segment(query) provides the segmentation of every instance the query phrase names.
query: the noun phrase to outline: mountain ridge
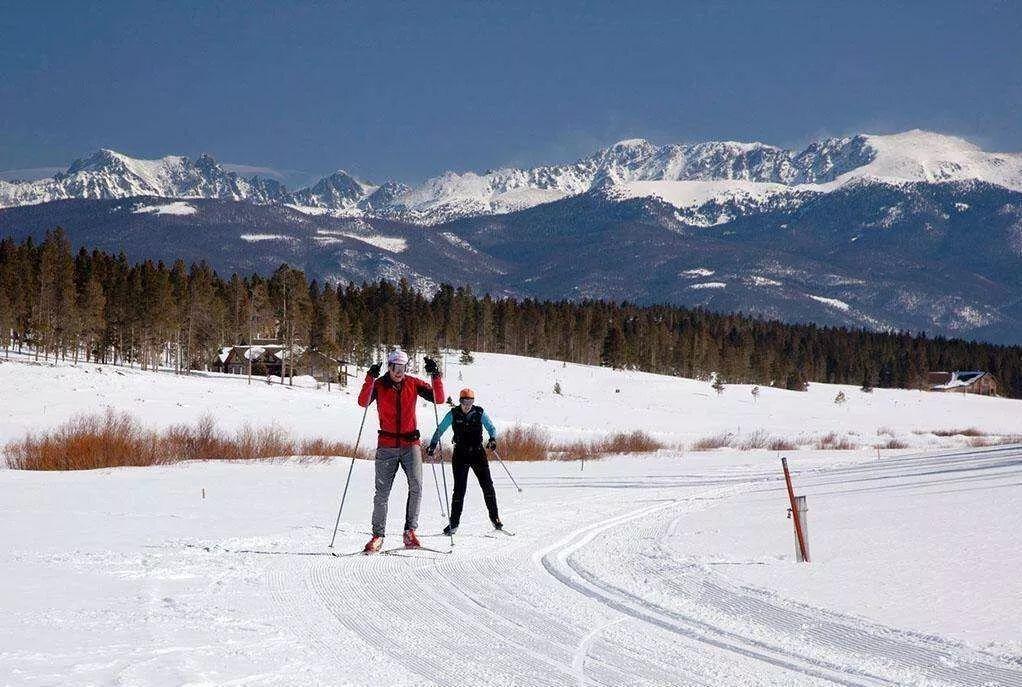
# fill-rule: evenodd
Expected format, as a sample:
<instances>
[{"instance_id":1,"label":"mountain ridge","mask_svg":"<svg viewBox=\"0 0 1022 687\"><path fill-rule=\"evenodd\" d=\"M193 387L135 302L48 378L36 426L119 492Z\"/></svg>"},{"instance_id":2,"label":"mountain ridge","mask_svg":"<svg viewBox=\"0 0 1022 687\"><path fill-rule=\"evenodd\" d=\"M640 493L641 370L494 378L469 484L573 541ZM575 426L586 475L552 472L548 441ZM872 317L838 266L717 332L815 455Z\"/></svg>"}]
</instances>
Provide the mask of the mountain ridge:
<instances>
[{"instance_id":1,"label":"mountain ridge","mask_svg":"<svg viewBox=\"0 0 1022 687\"><path fill-rule=\"evenodd\" d=\"M67 170L47 179L18 183L0 181L0 208L71 198L113 199L141 195L174 198L217 198L267 204L285 204L310 214L329 213L339 217L374 216L431 226L463 217L505 214L599 189L614 197L656 196L685 211L718 197L722 204L742 195L751 207L769 198L790 193L789 203L851 183L882 183L935 182L974 179L1022 191L1022 153L987 153L964 139L919 130L887 135L859 135L816 141L797 151L757 142L713 141L690 144L655 144L641 138L623 140L571 163L522 168L504 167L481 173L447 171L412 187L391 179L375 185L341 169L304 188L292 191L276 180L258 176L246 178L225 169L206 153L193 160L175 155L144 161L106 148L71 163ZM705 182L720 182L715 190Z\"/></svg>"}]
</instances>

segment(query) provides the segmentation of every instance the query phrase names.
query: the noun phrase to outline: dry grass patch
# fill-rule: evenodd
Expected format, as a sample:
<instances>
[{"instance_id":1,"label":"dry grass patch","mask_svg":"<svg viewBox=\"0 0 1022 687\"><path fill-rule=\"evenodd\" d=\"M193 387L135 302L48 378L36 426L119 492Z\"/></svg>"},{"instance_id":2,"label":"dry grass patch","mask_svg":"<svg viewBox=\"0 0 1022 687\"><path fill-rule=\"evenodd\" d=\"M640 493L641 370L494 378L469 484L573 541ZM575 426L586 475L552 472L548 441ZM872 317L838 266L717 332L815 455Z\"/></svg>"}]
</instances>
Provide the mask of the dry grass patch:
<instances>
[{"instance_id":1,"label":"dry grass patch","mask_svg":"<svg viewBox=\"0 0 1022 687\"><path fill-rule=\"evenodd\" d=\"M695 441L691 446L691 450L696 451L704 451L722 448L732 447L734 444L734 434L721 432L717 434L706 436Z\"/></svg>"},{"instance_id":2,"label":"dry grass patch","mask_svg":"<svg viewBox=\"0 0 1022 687\"><path fill-rule=\"evenodd\" d=\"M813 445L816 450L853 450L859 448L859 445L846 436L837 434L833 431L817 439Z\"/></svg>"},{"instance_id":3,"label":"dry grass patch","mask_svg":"<svg viewBox=\"0 0 1022 687\"><path fill-rule=\"evenodd\" d=\"M512 426L500 434L501 457L506 460L535 461L547 460L549 454L553 449L549 435L534 427Z\"/></svg>"},{"instance_id":4,"label":"dry grass patch","mask_svg":"<svg viewBox=\"0 0 1022 687\"><path fill-rule=\"evenodd\" d=\"M553 441L546 432L534 427L514 426L504 431L500 436L499 441L503 446L501 457L506 460L525 461L536 461L553 459L562 460L577 460L592 459L608 455L631 454L652 452L666 447L663 443L642 431L612 434L592 441L579 440L560 443Z\"/></svg>"},{"instance_id":5,"label":"dry grass patch","mask_svg":"<svg viewBox=\"0 0 1022 687\"><path fill-rule=\"evenodd\" d=\"M987 436L988 433L974 427L970 428L962 429L945 429L933 430L931 433L939 437L965 436L966 437L980 437Z\"/></svg>"},{"instance_id":6,"label":"dry grass patch","mask_svg":"<svg viewBox=\"0 0 1022 687\"><path fill-rule=\"evenodd\" d=\"M885 442L875 445L876 448L885 449L902 449L909 448L908 443L902 440L896 438L892 438Z\"/></svg>"},{"instance_id":7,"label":"dry grass patch","mask_svg":"<svg viewBox=\"0 0 1022 687\"><path fill-rule=\"evenodd\" d=\"M232 460L277 458L291 456L327 457L352 455L353 447L346 443L315 439L296 440L281 428L274 426L254 428L248 424L232 433L221 432L211 416L205 416L192 425L179 424L162 431L145 427L127 413L108 411L102 415L86 415L70 419L52 430L38 434L29 434L4 446L2 452L10 468L29 470L74 470L129 466L144 466L168 464L185 460ZM365 451L360 451L360 457L365 457Z\"/></svg>"}]
</instances>

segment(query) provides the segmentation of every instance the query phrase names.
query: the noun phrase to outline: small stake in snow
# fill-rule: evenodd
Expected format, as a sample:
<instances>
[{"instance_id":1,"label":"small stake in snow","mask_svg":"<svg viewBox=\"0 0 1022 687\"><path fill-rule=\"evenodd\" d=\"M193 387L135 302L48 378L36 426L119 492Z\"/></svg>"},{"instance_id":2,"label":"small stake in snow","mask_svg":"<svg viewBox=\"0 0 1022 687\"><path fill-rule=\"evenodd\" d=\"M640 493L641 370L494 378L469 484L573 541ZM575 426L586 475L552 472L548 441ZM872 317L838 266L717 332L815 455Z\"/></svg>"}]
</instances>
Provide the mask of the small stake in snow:
<instances>
[{"instance_id":1,"label":"small stake in snow","mask_svg":"<svg viewBox=\"0 0 1022 687\"><path fill-rule=\"evenodd\" d=\"M782 457L782 465L791 507L789 511L789 516L793 519L795 532L798 546L797 551L799 561L807 563L810 562L804 529L805 515L807 511L805 503L805 497L796 497L794 493L786 457Z\"/></svg>"},{"instance_id":2,"label":"small stake in snow","mask_svg":"<svg viewBox=\"0 0 1022 687\"><path fill-rule=\"evenodd\" d=\"M202 499L204 500L206 496L204 487L203 489L202 487Z\"/></svg>"}]
</instances>

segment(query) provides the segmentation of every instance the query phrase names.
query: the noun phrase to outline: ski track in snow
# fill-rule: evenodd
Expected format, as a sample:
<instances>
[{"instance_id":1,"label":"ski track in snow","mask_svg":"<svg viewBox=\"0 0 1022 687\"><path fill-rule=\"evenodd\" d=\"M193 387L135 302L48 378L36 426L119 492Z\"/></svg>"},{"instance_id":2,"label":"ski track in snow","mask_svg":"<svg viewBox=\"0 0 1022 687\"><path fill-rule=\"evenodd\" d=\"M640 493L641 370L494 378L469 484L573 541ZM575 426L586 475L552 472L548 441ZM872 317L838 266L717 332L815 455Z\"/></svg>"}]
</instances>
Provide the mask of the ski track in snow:
<instances>
[{"instance_id":1,"label":"ski track in snow","mask_svg":"<svg viewBox=\"0 0 1022 687\"><path fill-rule=\"evenodd\" d=\"M784 685L1022 686L1022 662L1010 610L1017 593L1017 491L1022 481L1022 447L1001 446L872 457L872 452L792 452L798 491L811 495L818 559L807 567L791 564L790 525L783 519L786 497L773 452L659 453L586 462L509 463L525 492L519 494L499 468L492 467L503 519L517 537L494 536L488 528L477 487L470 477L464 521L451 556L415 551L368 557L355 555L366 541L372 466L358 461L335 550L342 558L326 555L347 459L323 464L216 462L62 473L0 472L0 564L9 583L0 589L0 684L498 685ZM756 403L746 393L687 404L706 384L478 354L501 372L496 383L477 366L448 372L513 408L528 406L536 415L506 419L506 424L554 418L566 432L627 421L675 428L687 417L700 433L737 422L755 427L844 427L872 435L878 422L897 424L906 437L913 426L1013 426L1014 401L879 390L856 400L865 417L839 423L850 411L833 406L834 386L818 385L803 395L767 389ZM183 421L211 406L241 417L280 403L300 431L354 431L360 409L345 395L199 375L187 379L123 369L4 364L0 372L13 399L0 438L83 407L144 407L147 421ZM444 549L437 495L425 484L420 535ZM524 383L552 376L567 384L572 404ZM890 562L892 572L877 594L863 593L861 583ZM390 503L391 526L404 514L401 476ZM869 524L857 511L861 508L884 511ZM649 396L669 399L660 409L642 405ZM623 391L601 406L606 387ZM777 396L777 414L766 413Z\"/></svg>"},{"instance_id":2,"label":"ski track in snow","mask_svg":"<svg viewBox=\"0 0 1022 687\"><path fill-rule=\"evenodd\" d=\"M279 608L295 621L300 634L332 654L330 641L344 631L368 646L367 656L383 655L428 684L445 685L676 685L1022 685L1022 666L940 639L876 625L867 621L802 605L732 581L711 565L686 563L670 546L671 534L684 526L686 515L776 480L774 475L737 474L715 481L679 478L618 480L616 485L642 494L625 511L596 497L580 497L569 481L558 486L565 503L551 504L551 509L586 514L583 525L540 549L536 535L486 546L481 539L456 545L454 556L406 560L354 557L338 565L337 559L309 562L293 556L272 579ZM1022 457L1018 448L921 457L892 463L887 475L870 474L870 479L894 479L960 470L983 470L993 464ZM855 481L866 471L860 465L820 471L820 481ZM329 623L316 615L316 608L329 612Z\"/></svg>"}]
</instances>

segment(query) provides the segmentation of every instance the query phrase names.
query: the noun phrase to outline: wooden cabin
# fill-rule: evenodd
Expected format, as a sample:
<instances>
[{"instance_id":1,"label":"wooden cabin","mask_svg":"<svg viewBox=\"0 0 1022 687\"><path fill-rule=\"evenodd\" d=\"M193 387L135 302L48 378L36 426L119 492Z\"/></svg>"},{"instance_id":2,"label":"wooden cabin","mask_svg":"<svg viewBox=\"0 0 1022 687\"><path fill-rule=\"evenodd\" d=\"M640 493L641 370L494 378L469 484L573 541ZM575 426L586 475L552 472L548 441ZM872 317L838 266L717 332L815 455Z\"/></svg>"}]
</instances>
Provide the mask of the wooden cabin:
<instances>
[{"instance_id":1,"label":"wooden cabin","mask_svg":"<svg viewBox=\"0 0 1022 687\"><path fill-rule=\"evenodd\" d=\"M927 373L927 387L931 391L950 393L970 393L989 396L998 396L998 383L991 373L980 371L956 371L950 372L940 371Z\"/></svg>"},{"instance_id":2,"label":"wooden cabin","mask_svg":"<svg viewBox=\"0 0 1022 687\"><path fill-rule=\"evenodd\" d=\"M239 345L222 348L218 357L219 365L219 371L232 374L248 375L249 367L250 359L252 375L264 377L270 375L281 376L283 369L283 355L284 347L279 344L273 343L260 344L256 343L251 345Z\"/></svg>"}]
</instances>

